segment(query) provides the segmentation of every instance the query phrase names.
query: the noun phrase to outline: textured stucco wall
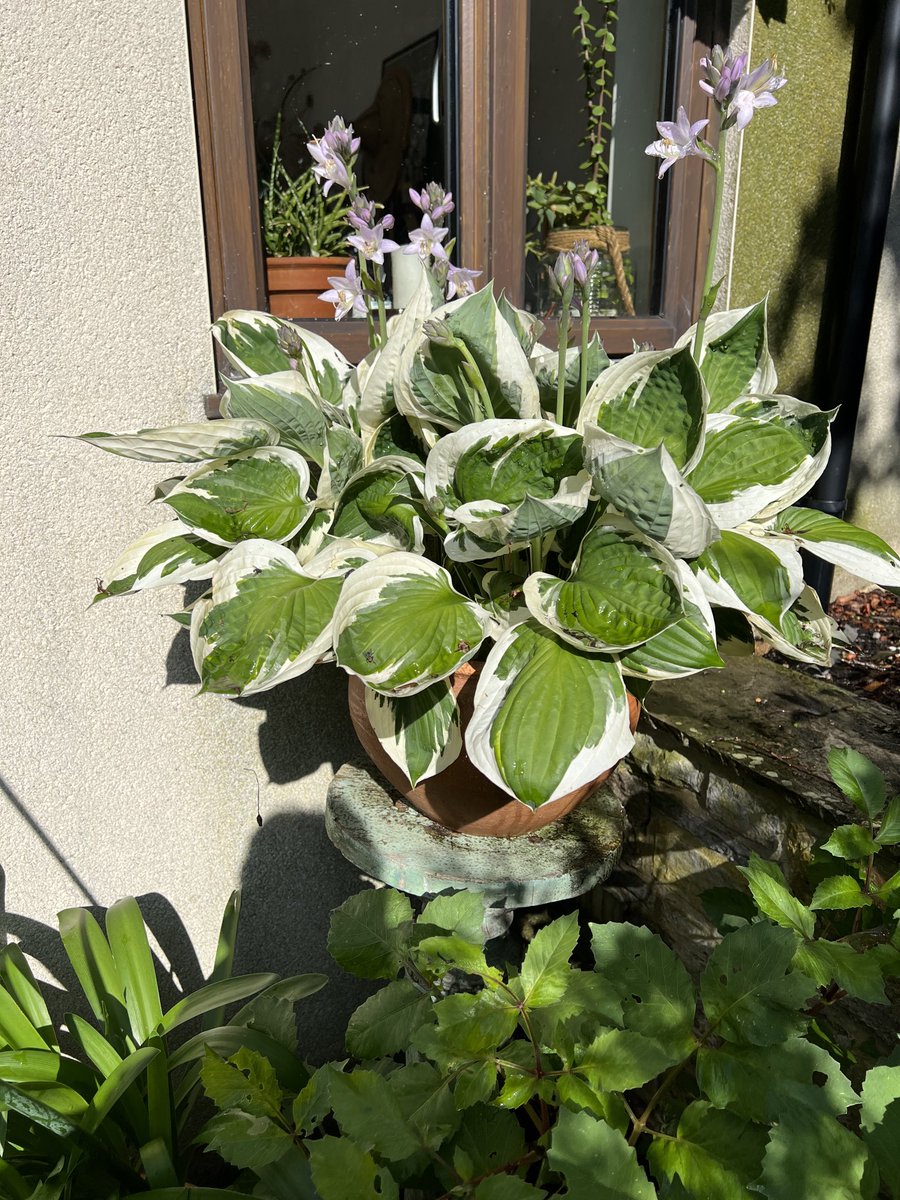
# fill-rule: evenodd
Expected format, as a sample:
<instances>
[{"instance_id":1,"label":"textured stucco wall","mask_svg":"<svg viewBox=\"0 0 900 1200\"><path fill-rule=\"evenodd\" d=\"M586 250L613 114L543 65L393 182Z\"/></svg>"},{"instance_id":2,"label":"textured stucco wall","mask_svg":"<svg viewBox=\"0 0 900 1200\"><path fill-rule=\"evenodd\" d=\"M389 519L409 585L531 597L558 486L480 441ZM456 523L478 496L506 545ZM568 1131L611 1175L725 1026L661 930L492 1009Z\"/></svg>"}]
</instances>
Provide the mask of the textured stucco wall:
<instances>
[{"instance_id":1,"label":"textured stucco wall","mask_svg":"<svg viewBox=\"0 0 900 1200\"><path fill-rule=\"evenodd\" d=\"M213 386L205 259L183 4L134 0L0 0L0 47L4 64L0 118L6 165L0 190L0 321L4 382L0 439L2 514L0 589L0 930L46 958L57 909L91 900L105 905L124 894L146 895L160 941L182 982L199 982L188 938L208 970L222 906L234 885L246 884L242 966L302 971L322 965L327 910L359 885L354 875L325 840L320 813L326 782L352 746L337 674L319 674L250 704L197 697L184 634L163 615L180 606L178 588L87 607L94 587L123 545L166 516L148 505L153 485L167 470L116 458L54 435L101 429L120 431L202 417L201 396ZM307 1012L323 1051L352 1000L347 990L332 989ZM256 828L256 785L249 768L258 774L265 825Z\"/></svg>"}]
</instances>

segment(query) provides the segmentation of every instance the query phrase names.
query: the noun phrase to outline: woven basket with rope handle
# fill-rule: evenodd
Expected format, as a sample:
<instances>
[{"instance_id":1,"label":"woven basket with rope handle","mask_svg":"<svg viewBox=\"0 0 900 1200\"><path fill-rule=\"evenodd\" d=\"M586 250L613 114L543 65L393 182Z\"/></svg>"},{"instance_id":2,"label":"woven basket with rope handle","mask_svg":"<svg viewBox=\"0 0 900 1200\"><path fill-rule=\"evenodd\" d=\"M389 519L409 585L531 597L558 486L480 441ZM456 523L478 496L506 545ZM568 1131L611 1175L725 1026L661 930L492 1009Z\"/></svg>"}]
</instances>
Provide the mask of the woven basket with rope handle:
<instances>
[{"instance_id":1,"label":"woven basket with rope handle","mask_svg":"<svg viewBox=\"0 0 900 1200\"><path fill-rule=\"evenodd\" d=\"M598 225L579 229L555 229L548 232L545 239L545 249L552 253L572 250L578 241L586 241L590 249L599 250L606 254L611 263L620 295L627 315L635 316L633 301L626 277L622 253L627 253L630 248L630 236L628 230L606 225Z\"/></svg>"}]
</instances>

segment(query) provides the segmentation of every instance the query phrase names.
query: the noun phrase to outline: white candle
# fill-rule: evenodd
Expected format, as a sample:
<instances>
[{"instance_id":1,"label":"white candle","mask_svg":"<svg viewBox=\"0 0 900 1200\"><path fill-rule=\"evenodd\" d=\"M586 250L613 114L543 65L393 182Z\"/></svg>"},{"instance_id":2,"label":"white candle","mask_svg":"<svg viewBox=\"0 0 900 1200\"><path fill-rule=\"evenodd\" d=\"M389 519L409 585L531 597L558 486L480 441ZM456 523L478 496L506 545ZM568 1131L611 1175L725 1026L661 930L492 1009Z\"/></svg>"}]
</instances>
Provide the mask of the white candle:
<instances>
[{"instance_id":1,"label":"white candle","mask_svg":"<svg viewBox=\"0 0 900 1200\"><path fill-rule=\"evenodd\" d=\"M406 254L401 250L390 252L392 283L392 298L394 310L402 310L408 305L423 275L424 267L418 255Z\"/></svg>"}]
</instances>

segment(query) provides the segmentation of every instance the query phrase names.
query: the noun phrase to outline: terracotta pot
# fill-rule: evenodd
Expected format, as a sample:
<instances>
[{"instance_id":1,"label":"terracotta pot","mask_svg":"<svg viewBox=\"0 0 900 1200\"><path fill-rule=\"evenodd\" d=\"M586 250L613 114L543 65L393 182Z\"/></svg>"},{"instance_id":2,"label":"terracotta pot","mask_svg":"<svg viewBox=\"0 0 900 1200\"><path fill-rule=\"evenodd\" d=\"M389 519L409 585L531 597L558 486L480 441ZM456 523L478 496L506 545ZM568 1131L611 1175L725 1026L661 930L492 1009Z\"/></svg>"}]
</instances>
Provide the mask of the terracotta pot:
<instances>
[{"instance_id":1,"label":"terracotta pot","mask_svg":"<svg viewBox=\"0 0 900 1200\"><path fill-rule=\"evenodd\" d=\"M277 258L267 257L266 262L266 272L270 311L273 315L283 317L334 318L334 305L318 300L319 294L331 288L327 277L342 275L349 261L348 257L291 257Z\"/></svg>"},{"instance_id":2,"label":"terracotta pot","mask_svg":"<svg viewBox=\"0 0 900 1200\"><path fill-rule=\"evenodd\" d=\"M356 733L365 751L383 776L420 812L442 826L462 833L496 837L516 837L530 833L569 813L611 775L611 769L572 792L533 810L493 784L474 767L463 748L458 759L441 773L412 787L409 780L383 749L367 717L364 685L359 678L351 675L348 692L350 715ZM463 731L471 718L481 663L470 663L462 666L450 679L459 705ZM640 709L639 701L628 695L631 730L636 727Z\"/></svg>"}]
</instances>

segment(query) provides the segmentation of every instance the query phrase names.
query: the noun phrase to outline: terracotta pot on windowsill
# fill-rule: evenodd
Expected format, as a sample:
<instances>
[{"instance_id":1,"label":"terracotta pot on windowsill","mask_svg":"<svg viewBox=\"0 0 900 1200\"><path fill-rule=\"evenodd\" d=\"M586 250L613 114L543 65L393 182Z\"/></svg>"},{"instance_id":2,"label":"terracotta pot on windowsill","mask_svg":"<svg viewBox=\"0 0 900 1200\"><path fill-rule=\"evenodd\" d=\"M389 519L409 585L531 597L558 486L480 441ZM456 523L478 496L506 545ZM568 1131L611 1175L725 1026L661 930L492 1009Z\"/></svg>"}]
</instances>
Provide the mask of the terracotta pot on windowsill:
<instances>
[{"instance_id":1,"label":"terracotta pot on windowsill","mask_svg":"<svg viewBox=\"0 0 900 1200\"><path fill-rule=\"evenodd\" d=\"M531 833L568 814L609 777L612 769L572 792L533 810L493 784L472 765L464 749L457 760L443 771L413 787L403 772L384 751L368 719L365 700L365 687L358 677L351 676L348 692L351 721L364 750L384 777L414 808L440 825L461 833L497 837L516 837ZM482 663L466 663L449 678L460 709L461 725L464 733L472 714L475 692ZM629 694L629 717L632 730L636 727L640 711L639 702Z\"/></svg>"},{"instance_id":2,"label":"terracotta pot on windowsill","mask_svg":"<svg viewBox=\"0 0 900 1200\"><path fill-rule=\"evenodd\" d=\"M320 301L317 296L331 287L327 277L343 275L350 258L344 257L287 257L279 258L267 257L266 262L266 274L270 312L275 316L291 318L305 317L330 319L334 317L334 308L332 304Z\"/></svg>"}]
</instances>

